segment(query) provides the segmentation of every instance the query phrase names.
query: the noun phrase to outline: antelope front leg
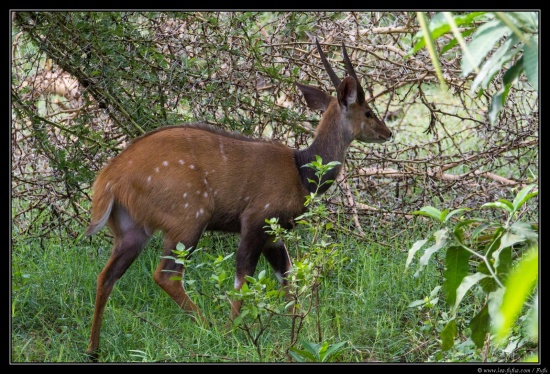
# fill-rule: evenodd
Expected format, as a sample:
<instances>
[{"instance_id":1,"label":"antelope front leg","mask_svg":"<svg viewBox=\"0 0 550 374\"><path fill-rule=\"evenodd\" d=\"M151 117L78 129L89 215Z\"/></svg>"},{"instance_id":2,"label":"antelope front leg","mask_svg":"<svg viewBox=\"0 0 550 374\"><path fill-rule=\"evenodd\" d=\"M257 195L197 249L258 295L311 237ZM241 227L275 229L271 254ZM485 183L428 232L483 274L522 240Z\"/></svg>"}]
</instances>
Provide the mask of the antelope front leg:
<instances>
[{"instance_id":1,"label":"antelope front leg","mask_svg":"<svg viewBox=\"0 0 550 374\"><path fill-rule=\"evenodd\" d=\"M269 238L266 243L262 251L262 253L272 267L285 292L286 301L292 301L293 297L290 293L289 284L287 278L286 278L292 266L291 260L285 245L281 239L274 242L272 238ZM291 314L293 311L293 305L290 309Z\"/></svg>"},{"instance_id":2,"label":"antelope front leg","mask_svg":"<svg viewBox=\"0 0 550 374\"><path fill-rule=\"evenodd\" d=\"M246 281L246 276L251 276L254 274L259 257L266 240L266 237L260 229L252 230L243 229L241 233L241 238L237 252L236 259L236 271L234 287L238 292ZM242 300L233 300L231 303L231 318L232 320L240 314Z\"/></svg>"}]
</instances>

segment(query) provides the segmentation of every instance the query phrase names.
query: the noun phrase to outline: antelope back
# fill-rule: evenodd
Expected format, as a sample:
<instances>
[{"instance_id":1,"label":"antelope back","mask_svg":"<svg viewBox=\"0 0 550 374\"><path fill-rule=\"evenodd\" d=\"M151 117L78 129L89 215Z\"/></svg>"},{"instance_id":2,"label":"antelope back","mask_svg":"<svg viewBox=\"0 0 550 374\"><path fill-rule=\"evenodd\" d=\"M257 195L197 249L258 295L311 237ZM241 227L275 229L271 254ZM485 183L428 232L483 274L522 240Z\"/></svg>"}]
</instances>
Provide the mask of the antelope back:
<instances>
[{"instance_id":1,"label":"antelope back","mask_svg":"<svg viewBox=\"0 0 550 374\"><path fill-rule=\"evenodd\" d=\"M292 149L278 143L252 140L248 138L217 131L206 125L193 125L166 127L150 133L132 142L126 150L110 161L109 165L100 172L94 184L94 196L91 225L88 230L87 235L95 233L108 219L114 199L127 210L134 221L145 228L148 234L160 229L175 240L182 235L182 230L199 225L203 228L236 232L240 230L243 213L262 219L283 213L288 218L302 211L305 192L299 178ZM122 223L111 220L111 226Z\"/></svg>"}]
</instances>

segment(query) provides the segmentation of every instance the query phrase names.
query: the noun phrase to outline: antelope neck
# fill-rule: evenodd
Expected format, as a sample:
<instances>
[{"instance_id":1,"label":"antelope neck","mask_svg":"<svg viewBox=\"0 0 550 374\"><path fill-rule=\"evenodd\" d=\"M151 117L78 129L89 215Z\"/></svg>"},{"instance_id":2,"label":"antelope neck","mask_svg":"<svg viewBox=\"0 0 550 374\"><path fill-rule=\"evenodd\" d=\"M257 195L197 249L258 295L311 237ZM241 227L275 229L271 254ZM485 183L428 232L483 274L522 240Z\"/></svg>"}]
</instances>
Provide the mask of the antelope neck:
<instances>
[{"instance_id":1,"label":"antelope neck","mask_svg":"<svg viewBox=\"0 0 550 374\"><path fill-rule=\"evenodd\" d=\"M314 192L317 186L307 180L310 179L317 181L314 169L303 166L315 160L317 155L322 158L322 163L326 164L333 161L337 161L341 163L332 169L323 177L322 181L331 180L335 180L339 173L343 164L347 150L353 139L343 131L324 131L319 123L319 131L311 145L307 148L295 151L295 160L301 179L302 183L308 192ZM332 184L324 184L319 188L318 193L324 193Z\"/></svg>"}]
</instances>

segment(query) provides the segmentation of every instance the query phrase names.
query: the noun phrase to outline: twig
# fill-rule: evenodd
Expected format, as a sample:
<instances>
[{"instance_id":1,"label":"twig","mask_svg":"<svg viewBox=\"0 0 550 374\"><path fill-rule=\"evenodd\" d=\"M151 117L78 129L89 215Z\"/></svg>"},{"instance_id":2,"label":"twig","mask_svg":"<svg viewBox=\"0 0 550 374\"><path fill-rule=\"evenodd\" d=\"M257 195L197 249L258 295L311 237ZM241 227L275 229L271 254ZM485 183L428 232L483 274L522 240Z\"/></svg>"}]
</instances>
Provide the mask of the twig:
<instances>
[{"instance_id":1,"label":"twig","mask_svg":"<svg viewBox=\"0 0 550 374\"><path fill-rule=\"evenodd\" d=\"M346 166L344 165L342 173L337 177L337 181L342 190L343 190L350 208L357 231L358 230L360 237L365 237L365 234L363 230L359 221L359 218L357 214L356 203L351 192L351 190L345 176L346 176Z\"/></svg>"}]
</instances>

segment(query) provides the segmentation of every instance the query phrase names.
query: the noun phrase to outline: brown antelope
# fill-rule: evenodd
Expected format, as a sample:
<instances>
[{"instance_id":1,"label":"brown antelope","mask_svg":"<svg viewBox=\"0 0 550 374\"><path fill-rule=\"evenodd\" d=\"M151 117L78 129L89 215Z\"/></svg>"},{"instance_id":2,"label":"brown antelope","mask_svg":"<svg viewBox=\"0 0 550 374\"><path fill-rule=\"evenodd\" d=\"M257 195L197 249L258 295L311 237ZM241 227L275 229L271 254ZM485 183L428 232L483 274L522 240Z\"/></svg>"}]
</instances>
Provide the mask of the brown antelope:
<instances>
[{"instance_id":1,"label":"brown antelope","mask_svg":"<svg viewBox=\"0 0 550 374\"><path fill-rule=\"evenodd\" d=\"M281 226L290 229L293 225L293 219L304 212L305 196L317 188L308 180L315 179L315 170L301 167L314 160L318 154L325 163L331 161L343 162L348 148L353 140L375 143L386 142L393 134L375 114L365 100L365 96L342 42L343 58L349 75L341 80L335 74L317 41L317 50L337 92L336 98L316 88L297 83L309 108L324 112L316 129L314 140L308 148L297 150L276 142L254 139L209 127L203 124L191 124L159 128L134 140L124 151L110 161L99 173L93 187L92 218L85 235L93 235L106 224L115 237L111 257L98 277L95 308L87 353L96 361L99 350L100 328L105 306L114 285L138 256L153 233L160 229L164 235L164 256L169 256L180 241L187 248L195 248L205 229L240 233L240 241L236 255L236 271L233 285L238 291L245 282L245 276L253 276L260 254L263 254L273 268L284 289L287 283L284 277L291 267L291 262L284 244L280 241L274 242L264 230L265 219L277 217ZM201 312L186 294L181 281L170 280L174 272L183 273L182 265L163 257L154 273L154 281L184 310L203 320ZM232 301L231 314L233 318L240 313L241 301ZM323 178L334 180L342 167L338 165ZM323 193L330 185L324 184L318 192Z\"/></svg>"}]
</instances>

